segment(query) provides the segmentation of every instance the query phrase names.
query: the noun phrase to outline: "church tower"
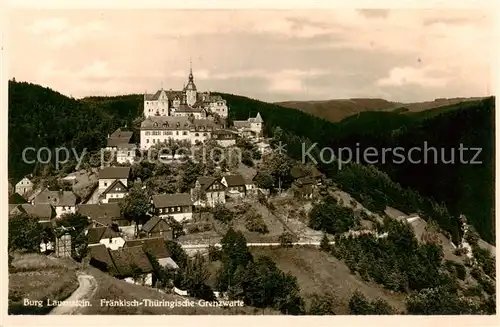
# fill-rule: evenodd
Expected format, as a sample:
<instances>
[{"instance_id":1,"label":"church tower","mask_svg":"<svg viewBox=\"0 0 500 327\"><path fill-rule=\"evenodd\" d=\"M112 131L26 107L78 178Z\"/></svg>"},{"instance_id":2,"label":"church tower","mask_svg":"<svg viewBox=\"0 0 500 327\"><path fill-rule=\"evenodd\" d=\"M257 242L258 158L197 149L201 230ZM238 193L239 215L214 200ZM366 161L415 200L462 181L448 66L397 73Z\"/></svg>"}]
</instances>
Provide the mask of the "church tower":
<instances>
[{"instance_id":1,"label":"church tower","mask_svg":"<svg viewBox=\"0 0 500 327\"><path fill-rule=\"evenodd\" d=\"M188 78L188 82L185 88L186 99L187 105L191 106L195 104L197 100L197 91L196 86L194 82L194 77L192 71L192 64L190 61L190 73Z\"/></svg>"}]
</instances>

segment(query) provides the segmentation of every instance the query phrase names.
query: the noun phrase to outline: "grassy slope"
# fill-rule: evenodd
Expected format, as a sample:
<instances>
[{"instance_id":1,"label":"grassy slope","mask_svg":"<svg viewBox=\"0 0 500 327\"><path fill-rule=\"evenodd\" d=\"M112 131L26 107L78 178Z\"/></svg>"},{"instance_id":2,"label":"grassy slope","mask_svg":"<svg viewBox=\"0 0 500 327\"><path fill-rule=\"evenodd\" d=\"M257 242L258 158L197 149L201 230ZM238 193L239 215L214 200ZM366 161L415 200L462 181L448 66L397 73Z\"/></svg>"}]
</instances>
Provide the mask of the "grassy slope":
<instances>
[{"instance_id":1,"label":"grassy slope","mask_svg":"<svg viewBox=\"0 0 500 327\"><path fill-rule=\"evenodd\" d=\"M78 288L78 282L75 270L76 266L64 260L56 259L51 259L43 255L33 254L28 254L24 255L17 255L13 262L14 269L9 274L9 314L47 314L53 307L25 307L22 302L24 298L32 300L41 300L46 301L46 299L59 300L63 300L70 296L72 292Z\"/></svg>"},{"instance_id":2,"label":"grassy slope","mask_svg":"<svg viewBox=\"0 0 500 327\"><path fill-rule=\"evenodd\" d=\"M348 302L354 291L358 289L362 292L369 298L374 299L379 297L385 300L395 308L400 311L405 310L404 301L404 295L390 292L377 285L367 283L357 276L351 274L346 265L341 261L326 253L313 248L302 247L300 248L251 248L251 252L255 256L265 255L271 257L282 271L288 272L297 277L301 291L301 295L305 298L307 305L310 300L310 294L315 293L323 294L328 291L332 291L338 298L340 303L336 311L337 314L348 314Z\"/></svg>"}]
</instances>

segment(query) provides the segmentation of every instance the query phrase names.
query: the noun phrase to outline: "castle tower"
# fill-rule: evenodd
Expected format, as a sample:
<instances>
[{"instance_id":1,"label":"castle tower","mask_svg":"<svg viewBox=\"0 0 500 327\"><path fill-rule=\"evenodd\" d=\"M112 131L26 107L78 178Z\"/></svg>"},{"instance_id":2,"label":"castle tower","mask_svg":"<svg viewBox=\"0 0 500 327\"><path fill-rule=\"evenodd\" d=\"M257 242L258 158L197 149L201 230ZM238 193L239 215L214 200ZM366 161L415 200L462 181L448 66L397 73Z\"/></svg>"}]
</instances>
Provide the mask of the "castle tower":
<instances>
[{"instance_id":1,"label":"castle tower","mask_svg":"<svg viewBox=\"0 0 500 327\"><path fill-rule=\"evenodd\" d=\"M190 60L190 73L188 77L188 82L185 88L186 100L187 105L191 106L195 104L197 100L197 91L196 86L194 82L194 77L192 71L192 63Z\"/></svg>"}]
</instances>

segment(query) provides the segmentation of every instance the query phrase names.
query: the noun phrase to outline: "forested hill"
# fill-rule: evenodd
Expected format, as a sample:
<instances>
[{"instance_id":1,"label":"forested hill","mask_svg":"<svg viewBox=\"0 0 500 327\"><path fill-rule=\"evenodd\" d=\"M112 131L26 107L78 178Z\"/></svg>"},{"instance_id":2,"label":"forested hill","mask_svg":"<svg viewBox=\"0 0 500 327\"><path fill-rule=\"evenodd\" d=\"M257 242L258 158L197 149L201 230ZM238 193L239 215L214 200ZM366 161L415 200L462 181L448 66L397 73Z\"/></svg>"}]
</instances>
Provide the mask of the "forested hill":
<instances>
[{"instance_id":1,"label":"forested hill","mask_svg":"<svg viewBox=\"0 0 500 327\"><path fill-rule=\"evenodd\" d=\"M429 146L439 147L459 147L461 142L466 147L479 147L483 149L478 159L484 164L476 165L450 164L414 164L407 162L402 164L380 163L376 165L380 171L357 166L347 167L340 171L331 165L320 166L345 189L369 205L380 207L387 205L398 207L403 211L425 211L430 216L437 215L441 225L452 234L456 227L450 219L463 212L485 240L494 243L493 160L494 98L468 102L416 113L400 112L364 112L348 117L336 124L296 110L235 95L221 94L228 102L230 119L246 119L260 112L265 122L265 131L269 136L278 125L284 131L288 154L296 159L301 159L303 141L317 142L319 146L365 148L372 146L378 148L399 146L407 149L427 141ZM15 180L34 170L34 165L22 163L22 151L27 147L47 147L52 149L66 145L80 150L85 147L90 151L99 149L105 143L107 135L118 127L131 126L142 111L142 95L129 95L114 97L93 97L77 100L38 85L9 81L9 120L8 151L9 177ZM441 201L446 204L447 211L440 206ZM418 191L409 191L404 188Z\"/></svg>"},{"instance_id":2,"label":"forested hill","mask_svg":"<svg viewBox=\"0 0 500 327\"><path fill-rule=\"evenodd\" d=\"M385 163L379 162L376 167L387 174L394 181L405 187L413 189L422 195L434 201L426 205L414 206L412 198L418 195L408 195L404 200L384 199L391 196L389 191L381 187L375 191L386 195L359 194L374 201L380 201L402 206L403 211L414 210L418 211L425 207L436 207L441 202L445 203L451 217L455 217L461 213L465 214L484 239L491 243L495 242L494 209L494 172L493 168L494 152L494 98L465 102L414 113L393 111L389 112L372 111L359 113L334 123L307 114L300 111L229 94L220 94L229 102L231 119L245 119L260 112L265 122L265 129L269 134L277 126L294 136L288 136L287 148L288 154L300 160L302 152L302 141L318 143L318 147L328 146L333 148L348 147L362 150L372 146L378 149L401 147L407 150L416 147L428 146L438 148L438 157L445 147L445 160L450 160L450 147L455 149L455 164L435 164L431 153L426 163L417 164L406 161L400 164L392 163L389 156ZM475 159L483 164L460 164L458 150L461 144L468 148L482 148L481 154ZM348 171L337 172L330 168L330 174L336 174L338 179L347 183ZM457 228L448 218L441 226L448 226L450 233ZM350 169L354 177L359 178L360 170ZM464 159L471 160L475 152L468 152ZM385 182L383 177L372 178L380 184ZM357 186L351 187L360 189L363 181L358 180ZM375 185L366 185L367 193ZM438 209L429 209L435 216ZM401 197L394 191L393 198ZM395 190L400 190L400 186L393 186ZM330 167L322 167L324 171Z\"/></svg>"},{"instance_id":3,"label":"forested hill","mask_svg":"<svg viewBox=\"0 0 500 327\"><path fill-rule=\"evenodd\" d=\"M9 178L16 182L21 177L33 171L35 167L33 164L24 163L22 159L22 153L25 148L30 147L37 149L44 147L51 149L64 146L75 149L80 152L84 148L90 151L99 149L105 142L107 135L115 129L130 123L134 110L137 116L137 106L142 104L138 96L129 96L113 98L93 98L82 100L70 98L48 88L29 83L9 81L8 142L8 158Z\"/></svg>"}]
</instances>

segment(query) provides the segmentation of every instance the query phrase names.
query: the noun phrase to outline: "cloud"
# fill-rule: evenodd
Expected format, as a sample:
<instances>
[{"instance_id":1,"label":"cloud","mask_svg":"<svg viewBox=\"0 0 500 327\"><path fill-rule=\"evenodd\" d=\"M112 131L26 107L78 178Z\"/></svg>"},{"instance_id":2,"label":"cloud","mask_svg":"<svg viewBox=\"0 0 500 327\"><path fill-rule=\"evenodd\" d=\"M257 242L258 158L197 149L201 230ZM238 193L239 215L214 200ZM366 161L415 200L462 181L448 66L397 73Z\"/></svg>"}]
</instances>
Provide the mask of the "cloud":
<instances>
[{"instance_id":1,"label":"cloud","mask_svg":"<svg viewBox=\"0 0 500 327\"><path fill-rule=\"evenodd\" d=\"M74 25L69 23L68 20L61 18L49 18L47 19L40 19L35 21L27 26L26 29L30 32L40 37L44 37L45 41L52 47L59 48L63 46L76 44L83 39L91 36L93 37L97 36L105 30L105 24L101 21L96 20L87 22L79 25Z\"/></svg>"},{"instance_id":2,"label":"cloud","mask_svg":"<svg viewBox=\"0 0 500 327\"><path fill-rule=\"evenodd\" d=\"M438 72L431 68L419 68L408 66L404 67L396 67L390 70L389 75L376 81L377 86L395 86L416 85L428 88L429 87L434 87L441 88L447 86L450 78L443 76L435 76Z\"/></svg>"}]
</instances>

